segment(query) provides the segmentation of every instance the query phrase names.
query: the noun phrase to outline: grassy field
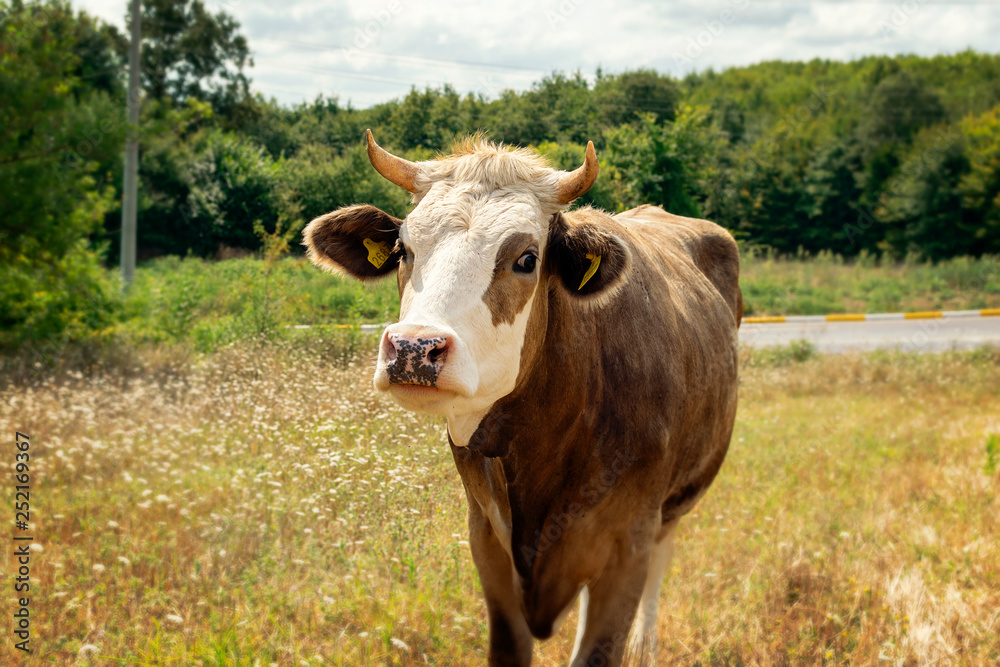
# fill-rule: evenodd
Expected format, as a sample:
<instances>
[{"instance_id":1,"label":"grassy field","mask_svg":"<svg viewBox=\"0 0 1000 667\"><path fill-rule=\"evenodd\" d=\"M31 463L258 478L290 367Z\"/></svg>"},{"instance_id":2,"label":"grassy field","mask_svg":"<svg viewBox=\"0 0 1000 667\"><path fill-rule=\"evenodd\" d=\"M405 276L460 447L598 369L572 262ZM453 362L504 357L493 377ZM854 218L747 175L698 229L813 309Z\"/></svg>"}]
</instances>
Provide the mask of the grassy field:
<instances>
[{"instance_id":1,"label":"grassy field","mask_svg":"<svg viewBox=\"0 0 1000 667\"><path fill-rule=\"evenodd\" d=\"M193 258L168 257L147 263L137 271L136 284L125 301L119 324L110 333L141 344L182 342L202 351L211 351L249 337L280 335L288 326L394 322L399 309L395 280L389 279L368 285L319 272L304 259L286 258L273 264L251 258L209 262ZM958 258L933 265L910 262L882 264L863 256L851 262L827 253L810 259L779 259L743 250L741 283L746 315L774 315L914 311L933 309L967 309L1000 307L1000 257Z\"/></svg>"},{"instance_id":2,"label":"grassy field","mask_svg":"<svg viewBox=\"0 0 1000 667\"><path fill-rule=\"evenodd\" d=\"M89 373L41 368L32 380L2 389L0 424L11 439L17 429L32 436L32 521L42 550L33 554L33 655L15 657L10 634L0 645L0 664L284 665L483 664L486 639L485 610L466 539L464 493L446 445L442 421L404 412L370 389L373 340L333 336L258 346L247 344L196 357L178 347L159 347L99 364ZM1000 351L934 355L877 354L837 357L743 351L740 407L731 452L712 490L679 529L677 554L662 593L659 664L694 665L892 664L903 665L997 664L1000 652ZM536 665L564 665L571 648L574 617L557 637L536 647ZM1 558L5 590L12 591L12 547Z\"/></svg>"},{"instance_id":3,"label":"grassy field","mask_svg":"<svg viewBox=\"0 0 1000 667\"><path fill-rule=\"evenodd\" d=\"M744 250L741 254L741 285L747 315L770 315L896 312L930 310L955 310L1000 307L1000 257L985 257L980 259L958 258L933 264L914 262L877 262L866 255L849 261L828 253L809 259L778 259Z\"/></svg>"}]
</instances>

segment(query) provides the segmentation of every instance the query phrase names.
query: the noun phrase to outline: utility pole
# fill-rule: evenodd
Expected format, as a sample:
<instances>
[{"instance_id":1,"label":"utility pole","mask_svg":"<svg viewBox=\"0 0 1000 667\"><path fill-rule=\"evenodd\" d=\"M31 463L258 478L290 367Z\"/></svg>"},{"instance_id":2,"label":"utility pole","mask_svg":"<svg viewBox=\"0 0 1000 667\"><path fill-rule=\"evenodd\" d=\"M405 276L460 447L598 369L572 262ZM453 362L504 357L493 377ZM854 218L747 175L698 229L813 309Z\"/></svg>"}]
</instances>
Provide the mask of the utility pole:
<instances>
[{"instance_id":1,"label":"utility pole","mask_svg":"<svg viewBox=\"0 0 1000 667\"><path fill-rule=\"evenodd\" d=\"M129 54L129 84L127 102L127 137L122 207L121 254L121 268L124 289L128 288L134 280L136 257L137 182L138 162L138 139L140 76L140 64L139 60L141 35L140 0L131 0L131 40Z\"/></svg>"}]
</instances>

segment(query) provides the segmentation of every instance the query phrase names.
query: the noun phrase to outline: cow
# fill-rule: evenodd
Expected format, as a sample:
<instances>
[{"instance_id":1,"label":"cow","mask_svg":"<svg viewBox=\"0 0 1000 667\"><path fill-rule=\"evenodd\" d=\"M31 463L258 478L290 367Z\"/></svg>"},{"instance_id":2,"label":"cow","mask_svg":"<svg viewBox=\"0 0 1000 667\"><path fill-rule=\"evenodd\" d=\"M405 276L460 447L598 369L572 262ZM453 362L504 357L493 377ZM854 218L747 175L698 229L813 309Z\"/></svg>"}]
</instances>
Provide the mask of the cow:
<instances>
[{"instance_id":1,"label":"cow","mask_svg":"<svg viewBox=\"0 0 1000 667\"><path fill-rule=\"evenodd\" d=\"M550 638L578 598L580 618L570 664L593 666L654 659L659 589L671 558L677 522L697 504L719 471L730 442L737 405L738 329L742 316L738 248L730 234L712 222L673 215L648 204L613 216L594 208L564 209L593 186L600 169L592 141L587 146L583 165L571 172L555 170L531 150L495 144L477 135L456 144L453 154L421 162L409 162L382 149L367 131L369 161L383 177L412 193L413 209L403 221L371 205L350 205L314 219L302 233L309 258L318 267L372 281L396 271L401 315L381 335L373 386L407 409L445 416L450 448L468 499L469 546L481 581L488 619L488 660L490 665L530 665L534 639Z\"/></svg>"}]
</instances>

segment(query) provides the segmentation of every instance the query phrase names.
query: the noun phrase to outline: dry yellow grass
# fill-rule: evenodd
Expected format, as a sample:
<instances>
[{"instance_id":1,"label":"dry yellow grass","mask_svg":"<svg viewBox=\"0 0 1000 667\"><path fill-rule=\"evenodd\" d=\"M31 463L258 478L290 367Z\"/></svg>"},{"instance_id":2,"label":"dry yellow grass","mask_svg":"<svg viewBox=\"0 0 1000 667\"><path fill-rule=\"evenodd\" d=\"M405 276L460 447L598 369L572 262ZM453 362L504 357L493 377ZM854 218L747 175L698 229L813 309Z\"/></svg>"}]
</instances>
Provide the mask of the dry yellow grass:
<instances>
[{"instance_id":1,"label":"dry yellow grass","mask_svg":"<svg viewBox=\"0 0 1000 667\"><path fill-rule=\"evenodd\" d=\"M16 655L8 628L0 648L0 664L295 665L482 664L486 642L485 611L466 540L464 495L439 420L404 412L370 389L370 350L354 361L338 364L333 348L313 347L241 347L198 360L152 358L106 372L55 374L1 392L0 425L10 440L16 429L32 435L33 529L43 549L32 562L32 656ZM873 355L816 358L796 364L744 352L739 416L730 455L709 495L680 526L677 554L662 593L660 664L785 665L799 664L982 665L1000 662L1000 477L989 467L988 436L1000 432L1000 352L982 352L925 356ZM536 665L566 664L576 623L571 619L556 638L536 647ZM13 547L2 550L5 609L12 609ZM3 464L13 463L13 447L6 447ZM2 486L12 501L12 482Z\"/></svg>"}]
</instances>

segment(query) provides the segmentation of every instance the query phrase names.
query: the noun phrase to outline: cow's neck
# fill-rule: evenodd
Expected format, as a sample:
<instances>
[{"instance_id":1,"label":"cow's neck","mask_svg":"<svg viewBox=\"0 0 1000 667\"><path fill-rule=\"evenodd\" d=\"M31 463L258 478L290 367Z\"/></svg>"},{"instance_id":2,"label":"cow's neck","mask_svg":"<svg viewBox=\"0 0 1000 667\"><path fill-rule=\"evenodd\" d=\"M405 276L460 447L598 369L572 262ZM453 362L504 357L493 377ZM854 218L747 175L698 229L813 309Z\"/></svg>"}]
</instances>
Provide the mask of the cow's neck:
<instances>
[{"instance_id":1,"label":"cow's neck","mask_svg":"<svg viewBox=\"0 0 1000 667\"><path fill-rule=\"evenodd\" d=\"M463 447L468 446L469 441L474 432L478 429L483 419L492 406L479 411L472 413L448 417L447 421L448 433L454 446Z\"/></svg>"},{"instance_id":2,"label":"cow's neck","mask_svg":"<svg viewBox=\"0 0 1000 667\"><path fill-rule=\"evenodd\" d=\"M518 556L520 545L534 544L535 531L541 528L546 516L561 509L555 505L577 501L577 489L587 480L589 464L577 469L580 456L571 451L574 443L591 442L594 425L587 421L594 412L586 407L600 400L601 387L587 380L588 373L593 371L594 346L582 342L595 340L594 332L572 330L591 319L569 316L574 305L557 292L549 292L546 299L535 299L522 354L522 369L515 391L494 404L481 420L468 442L470 449L487 457L500 457L506 482L516 566L523 577L529 577L530 565Z\"/></svg>"}]
</instances>

